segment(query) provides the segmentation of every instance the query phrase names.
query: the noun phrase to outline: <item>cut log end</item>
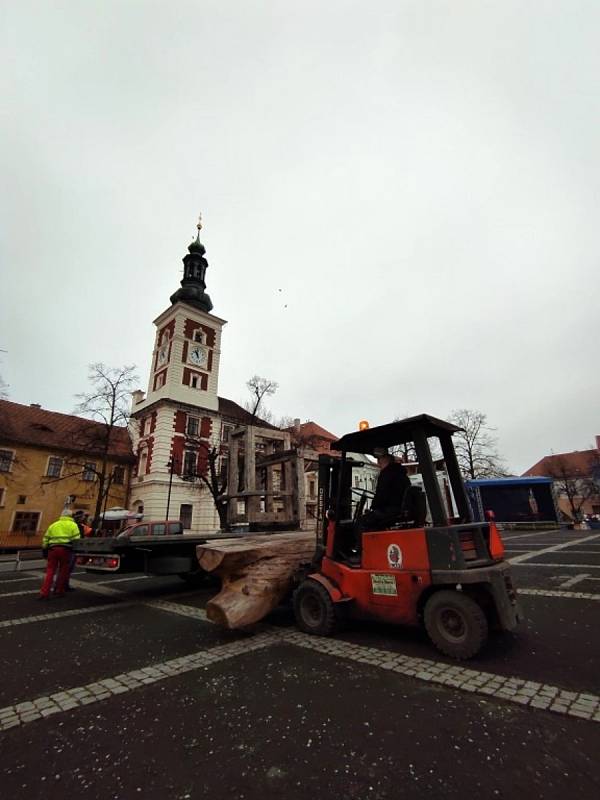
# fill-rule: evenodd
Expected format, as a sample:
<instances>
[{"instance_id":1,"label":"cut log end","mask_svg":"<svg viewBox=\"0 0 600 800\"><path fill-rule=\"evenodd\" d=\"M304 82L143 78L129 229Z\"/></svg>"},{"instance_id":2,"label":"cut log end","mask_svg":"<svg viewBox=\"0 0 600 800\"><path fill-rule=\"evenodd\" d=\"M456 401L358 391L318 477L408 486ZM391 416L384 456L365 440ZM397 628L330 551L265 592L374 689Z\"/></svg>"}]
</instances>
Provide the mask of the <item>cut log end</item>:
<instances>
[{"instance_id":1,"label":"cut log end","mask_svg":"<svg viewBox=\"0 0 600 800\"><path fill-rule=\"evenodd\" d=\"M301 564L311 560L314 553L314 534L299 533L249 538L242 540L207 544L198 547L199 562L205 569L209 561L219 566L213 571L222 578L222 588L218 595L211 599L206 607L207 617L213 622L229 629L239 629L258 622L284 600L291 588L293 576Z\"/></svg>"},{"instance_id":2,"label":"cut log end","mask_svg":"<svg viewBox=\"0 0 600 800\"><path fill-rule=\"evenodd\" d=\"M231 628L226 614L219 604L210 600L206 607L206 614L209 621L226 628Z\"/></svg>"}]
</instances>

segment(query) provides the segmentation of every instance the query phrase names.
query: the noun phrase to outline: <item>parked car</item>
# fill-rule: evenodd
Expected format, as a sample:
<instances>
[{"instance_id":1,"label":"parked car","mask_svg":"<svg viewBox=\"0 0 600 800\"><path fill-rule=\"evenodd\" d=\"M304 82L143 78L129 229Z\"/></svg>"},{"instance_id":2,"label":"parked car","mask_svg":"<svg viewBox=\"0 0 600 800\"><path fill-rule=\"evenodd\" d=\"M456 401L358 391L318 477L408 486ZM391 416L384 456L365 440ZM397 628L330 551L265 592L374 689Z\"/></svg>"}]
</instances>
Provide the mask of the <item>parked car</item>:
<instances>
[{"instance_id":1,"label":"parked car","mask_svg":"<svg viewBox=\"0 0 600 800\"><path fill-rule=\"evenodd\" d=\"M164 536L183 534L183 523L179 520L152 520L150 521L141 521L126 528L116 537L120 539L135 537Z\"/></svg>"}]
</instances>

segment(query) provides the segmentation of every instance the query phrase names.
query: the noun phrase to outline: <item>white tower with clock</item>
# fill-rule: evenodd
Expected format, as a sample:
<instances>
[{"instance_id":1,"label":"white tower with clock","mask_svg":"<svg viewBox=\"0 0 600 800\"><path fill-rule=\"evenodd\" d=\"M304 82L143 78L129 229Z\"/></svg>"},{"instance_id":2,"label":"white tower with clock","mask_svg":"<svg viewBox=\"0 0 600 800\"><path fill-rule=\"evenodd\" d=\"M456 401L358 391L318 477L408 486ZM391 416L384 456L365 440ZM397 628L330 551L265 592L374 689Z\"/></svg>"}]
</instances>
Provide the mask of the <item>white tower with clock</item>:
<instances>
[{"instance_id":1,"label":"white tower with clock","mask_svg":"<svg viewBox=\"0 0 600 800\"><path fill-rule=\"evenodd\" d=\"M211 496L202 486L200 475L206 474L208 453L211 448L219 447L222 440L222 416L219 410L218 383L222 328L226 321L212 314L212 303L206 291L205 276L208 265L200 238L200 222L197 236L184 258L184 275L179 289L170 297L171 305L154 320L156 332L147 392L145 398L141 391L134 393L131 431L134 450L138 456L137 474L132 481L130 504L133 510L143 510L144 519L183 519L186 531L199 532L217 528L219 523Z\"/></svg>"}]
</instances>

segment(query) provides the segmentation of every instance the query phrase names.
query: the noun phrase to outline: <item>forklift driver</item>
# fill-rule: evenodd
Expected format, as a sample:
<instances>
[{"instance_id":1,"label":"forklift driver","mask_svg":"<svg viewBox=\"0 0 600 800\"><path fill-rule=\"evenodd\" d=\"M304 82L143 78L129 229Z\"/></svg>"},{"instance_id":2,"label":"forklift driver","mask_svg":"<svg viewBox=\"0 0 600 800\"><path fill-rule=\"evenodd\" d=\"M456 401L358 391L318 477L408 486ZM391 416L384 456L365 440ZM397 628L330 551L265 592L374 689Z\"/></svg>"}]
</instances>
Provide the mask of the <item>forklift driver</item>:
<instances>
[{"instance_id":1,"label":"forklift driver","mask_svg":"<svg viewBox=\"0 0 600 800\"><path fill-rule=\"evenodd\" d=\"M373 452L376 458L380 473L378 477L376 491L371 505L371 509L360 517L357 524L358 534L367 531L380 530L384 529L400 515L405 491L412 486L404 465L396 461L386 448L375 448Z\"/></svg>"}]
</instances>

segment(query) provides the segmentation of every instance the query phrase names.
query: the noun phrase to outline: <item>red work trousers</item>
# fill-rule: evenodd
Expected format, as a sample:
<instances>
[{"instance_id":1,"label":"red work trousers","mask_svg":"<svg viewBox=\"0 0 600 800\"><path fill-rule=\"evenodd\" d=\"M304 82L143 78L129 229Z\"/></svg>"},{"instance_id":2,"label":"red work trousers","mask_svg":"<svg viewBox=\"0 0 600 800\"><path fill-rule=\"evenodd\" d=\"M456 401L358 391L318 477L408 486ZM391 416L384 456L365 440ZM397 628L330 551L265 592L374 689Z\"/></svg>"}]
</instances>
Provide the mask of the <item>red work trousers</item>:
<instances>
[{"instance_id":1,"label":"red work trousers","mask_svg":"<svg viewBox=\"0 0 600 800\"><path fill-rule=\"evenodd\" d=\"M40 592L41 596L48 598L56 570L58 570L58 577L55 591L55 595L64 595L69 576L71 552L71 548L57 545L49 549L46 573Z\"/></svg>"}]
</instances>

